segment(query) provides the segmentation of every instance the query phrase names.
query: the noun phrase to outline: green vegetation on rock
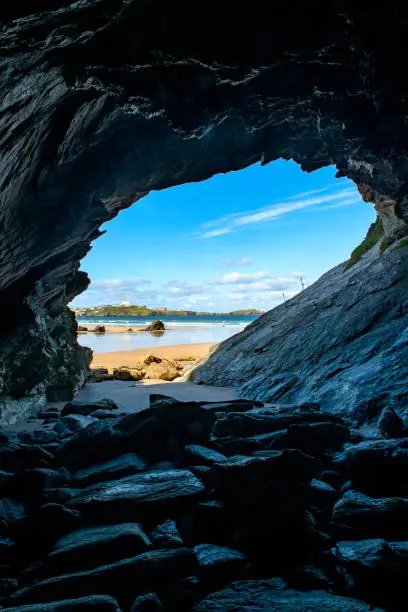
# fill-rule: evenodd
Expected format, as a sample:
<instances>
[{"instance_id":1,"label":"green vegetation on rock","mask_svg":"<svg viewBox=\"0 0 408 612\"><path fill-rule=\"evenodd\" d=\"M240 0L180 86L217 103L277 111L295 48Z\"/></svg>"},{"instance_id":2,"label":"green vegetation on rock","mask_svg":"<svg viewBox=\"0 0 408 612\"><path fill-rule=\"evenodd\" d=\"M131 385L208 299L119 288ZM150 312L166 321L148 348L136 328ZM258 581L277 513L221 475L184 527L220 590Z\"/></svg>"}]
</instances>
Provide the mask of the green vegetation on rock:
<instances>
[{"instance_id":1,"label":"green vegetation on rock","mask_svg":"<svg viewBox=\"0 0 408 612\"><path fill-rule=\"evenodd\" d=\"M349 269L360 260L360 258L374 246L382 238L384 231L382 221L378 215L375 223L371 224L366 236L360 245L355 248L351 254L350 258L346 267L346 270ZM384 250L389 246L388 243L384 246Z\"/></svg>"},{"instance_id":2,"label":"green vegetation on rock","mask_svg":"<svg viewBox=\"0 0 408 612\"><path fill-rule=\"evenodd\" d=\"M130 305L128 306L122 305L120 306L110 305L98 306L93 307L76 309L77 316L88 317L106 317L149 316L161 318L171 316L233 316L258 315L263 314L261 310L249 309L226 312L200 312L184 310L152 310L145 306Z\"/></svg>"},{"instance_id":3,"label":"green vegetation on rock","mask_svg":"<svg viewBox=\"0 0 408 612\"><path fill-rule=\"evenodd\" d=\"M408 238L402 240L392 249L393 251L397 250L401 248L408 247Z\"/></svg>"}]
</instances>

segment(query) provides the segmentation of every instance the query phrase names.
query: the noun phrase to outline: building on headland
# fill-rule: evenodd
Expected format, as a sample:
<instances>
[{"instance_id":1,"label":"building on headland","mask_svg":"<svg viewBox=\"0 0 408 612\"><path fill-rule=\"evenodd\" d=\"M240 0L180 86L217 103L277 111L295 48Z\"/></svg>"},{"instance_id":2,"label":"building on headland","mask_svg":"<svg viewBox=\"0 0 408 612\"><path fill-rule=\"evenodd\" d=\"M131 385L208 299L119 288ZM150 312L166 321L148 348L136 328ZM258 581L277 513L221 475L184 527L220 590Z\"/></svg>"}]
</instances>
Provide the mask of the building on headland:
<instances>
[{"instance_id":1,"label":"building on headland","mask_svg":"<svg viewBox=\"0 0 408 612\"><path fill-rule=\"evenodd\" d=\"M154 309L157 312L166 312L167 310L167 308L165 307L158 307Z\"/></svg>"}]
</instances>

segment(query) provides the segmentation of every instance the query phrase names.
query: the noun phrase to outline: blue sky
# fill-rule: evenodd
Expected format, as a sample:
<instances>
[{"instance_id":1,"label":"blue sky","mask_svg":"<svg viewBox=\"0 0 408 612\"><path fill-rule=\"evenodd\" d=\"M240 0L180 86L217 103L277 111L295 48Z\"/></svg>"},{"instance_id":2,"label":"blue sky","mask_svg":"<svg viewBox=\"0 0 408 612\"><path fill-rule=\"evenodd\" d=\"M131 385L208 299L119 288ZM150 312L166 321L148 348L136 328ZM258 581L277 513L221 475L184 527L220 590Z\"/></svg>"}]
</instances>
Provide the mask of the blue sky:
<instances>
[{"instance_id":1,"label":"blue sky","mask_svg":"<svg viewBox=\"0 0 408 612\"><path fill-rule=\"evenodd\" d=\"M263 167L259 163L241 171L218 175L200 183L192 183L151 193L104 226L108 232L94 242L92 250L83 261L81 268L88 272L92 282L90 288L74 300L73 307L103 304L116 304L126 301L151 307L181 308L194 310L225 311L247 308L269 309L282 302L283 296L290 297L300 289L300 274L308 285L333 266L347 259L354 247L362 240L375 216L372 206L363 202L354 184L346 179L335 179L335 167L330 167L308 174L292 161L279 160Z\"/></svg>"}]
</instances>

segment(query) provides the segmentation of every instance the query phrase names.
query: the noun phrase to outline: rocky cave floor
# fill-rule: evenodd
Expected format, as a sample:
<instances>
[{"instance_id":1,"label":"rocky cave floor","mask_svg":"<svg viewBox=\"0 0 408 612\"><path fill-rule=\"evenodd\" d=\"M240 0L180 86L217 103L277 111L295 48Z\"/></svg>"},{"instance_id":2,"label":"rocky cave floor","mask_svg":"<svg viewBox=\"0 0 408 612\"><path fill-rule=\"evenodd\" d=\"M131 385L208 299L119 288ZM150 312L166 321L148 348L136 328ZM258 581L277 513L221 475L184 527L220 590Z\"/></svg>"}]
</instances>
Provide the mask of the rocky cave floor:
<instances>
[{"instance_id":1,"label":"rocky cave floor","mask_svg":"<svg viewBox=\"0 0 408 612\"><path fill-rule=\"evenodd\" d=\"M94 403L71 402L61 410L42 408L43 426L37 430L0 435L0 559L1 569L0 592L2 609L54 612L219 611L264 610L346 612L405 609L408 562L408 437L402 421L391 408L385 408L368 433L334 415L321 412L317 404L269 405L240 399L221 403L182 402L160 395L152 395L149 409L125 416L110 399Z\"/></svg>"}]
</instances>

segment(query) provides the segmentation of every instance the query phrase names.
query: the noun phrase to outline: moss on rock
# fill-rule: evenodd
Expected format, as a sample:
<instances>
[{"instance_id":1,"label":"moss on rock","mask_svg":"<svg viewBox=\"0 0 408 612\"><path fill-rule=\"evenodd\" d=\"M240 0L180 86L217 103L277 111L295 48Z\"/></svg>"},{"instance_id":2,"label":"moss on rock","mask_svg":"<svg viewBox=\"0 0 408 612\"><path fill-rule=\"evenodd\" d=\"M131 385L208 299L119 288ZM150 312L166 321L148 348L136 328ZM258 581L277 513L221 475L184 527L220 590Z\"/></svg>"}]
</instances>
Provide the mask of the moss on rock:
<instances>
[{"instance_id":1,"label":"moss on rock","mask_svg":"<svg viewBox=\"0 0 408 612\"><path fill-rule=\"evenodd\" d=\"M354 249L346 266L346 270L350 269L353 265L357 263L363 255L371 249L382 237L384 232L381 218L378 215L375 223L371 224L366 236L362 242Z\"/></svg>"}]
</instances>

